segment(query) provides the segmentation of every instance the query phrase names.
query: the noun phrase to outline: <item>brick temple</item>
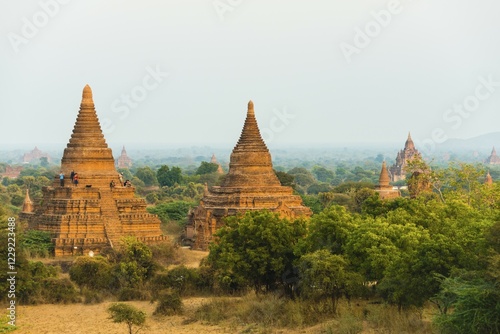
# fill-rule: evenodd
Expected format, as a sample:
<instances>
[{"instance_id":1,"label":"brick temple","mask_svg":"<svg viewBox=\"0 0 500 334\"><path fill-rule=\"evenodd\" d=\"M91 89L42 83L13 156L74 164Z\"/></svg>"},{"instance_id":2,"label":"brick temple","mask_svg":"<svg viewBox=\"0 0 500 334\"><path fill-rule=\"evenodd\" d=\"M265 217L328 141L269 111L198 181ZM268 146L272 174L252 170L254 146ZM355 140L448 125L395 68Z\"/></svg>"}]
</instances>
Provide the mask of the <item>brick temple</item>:
<instances>
[{"instance_id":1,"label":"brick temple","mask_svg":"<svg viewBox=\"0 0 500 334\"><path fill-rule=\"evenodd\" d=\"M116 160L116 164L117 168L127 168L125 169L131 168L133 163L131 158L128 156L124 145L121 152L121 154Z\"/></svg>"},{"instance_id":2,"label":"brick temple","mask_svg":"<svg viewBox=\"0 0 500 334\"><path fill-rule=\"evenodd\" d=\"M194 241L193 249L207 249L209 243L212 239L213 233L222 226L224 217L239 214L251 210L261 210L266 209L273 212L278 212L282 217L291 218L302 216L309 216L313 213L309 208L303 205L301 197L293 194L293 188L282 186L273 169L271 155L261 136L255 116L253 104L250 100L244 126L239 139L230 156L229 170L221 186L215 186L210 189L206 189L205 194L200 203L189 215L189 219L186 229L186 237Z\"/></svg>"},{"instance_id":3,"label":"brick temple","mask_svg":"<svg viewBox=\"0 0 500 334\"><path fill-rule=\"evenodd\" d=\"M485 161L486 165L487 164L497 165L500 164L500 158L497 154L495 147L494 146L490 155Z\"/></svg>"},{"instance_id":4,"label":"brick temple","mask_svg":"<svg viewBox=\"0 0 500 334\"><path fill-rule=\"evenodd\" d=\"M64 186L60 184L59 175L55 177L52 186L43 188L43 197L41 202L29 211L24 209L20 216L20 220L28 223L28 228L51 232L57 256L86 254L91 251L97 255L104 247L117 247L122 236L133 236L146 243L154 243L167 240L160 230L160 221L157 216L147 213L144 199L134 197L134 187L124 187L120 180L112 153L104 138L94 106L91 88L87 85L84 89L79 113L72 134L61 161L61 171L64 175ZM78 174L79 185L72 184L70 177L72 171ZM115 187L110 187L113 181Z\"/></svg>"},{"instance_id":5,"label":"brick temple","mask_svg":"<svg viewBox=\"0 0 500 334\"><path fill-rule=\"evenodd\" d=\"M406 179L406 172L405 170L407 163L415 157L421 157L420 152L416 149L413 141L411 137L410 132L407 139L405 143L404 149L400 150L397 155L395 164L390 167L390 177L393 182Z\"/></svg>"}]
</instances>

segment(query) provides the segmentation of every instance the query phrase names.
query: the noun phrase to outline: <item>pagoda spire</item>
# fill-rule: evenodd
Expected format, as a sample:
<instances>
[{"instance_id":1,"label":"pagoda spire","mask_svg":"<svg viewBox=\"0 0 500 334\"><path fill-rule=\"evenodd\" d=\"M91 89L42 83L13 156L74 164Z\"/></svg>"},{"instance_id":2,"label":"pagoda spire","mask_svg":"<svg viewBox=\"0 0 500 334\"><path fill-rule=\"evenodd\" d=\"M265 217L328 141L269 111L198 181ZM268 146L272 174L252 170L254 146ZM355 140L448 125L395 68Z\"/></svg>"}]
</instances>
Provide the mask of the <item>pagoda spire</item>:
<instances>
[{"instance_id":1,"label":"pagoda spire","mask_svg":"<svg viewBox=\"0 0 500 334\"><path fill-rule=\"evenodd\" d=\"M405 149L414 149L415 147L414 143L411 137L411 133L409 131L408 136L408 137L405 143Z\"/></svg>"},{"instance_id":2,"label":"pagoda spire","mask_svg":"<svg viewBox=\"0 0 500 334\"><path fill-rule=\"evenodd\" d=\"M61 163L61 169L67 179L72 171L78 174L79 180L88 179L96 177L100 179L99 183L108 184L113 177L118 181L112 151L108 146L104 138L94 104L92 91L89 85L86 85L83 90L80 107L71 137L64 151ZM98 185L94 181L88 180L86 184Z\"/></svg>"},{"instance_id":3,"label":"pagoda spire","mask_svg":"<svg viewBox=\"0 0 500 334\"><path fill-rule=\"evenodd\" d=\"M485 184L490 185L492 185L493 184L493 180L491 176L489 170L486 176L485 183Z\"/></svg>"},{"instance_id":4,"label":"pagoda spire","mask_svg":"<svg viewBox=\"0 0 500 334\"><path fill-rule=\"evenodd\" d=\"M223 186L227 187L242 186L249 186L257 184L264 184L270 186L281 186L280 182L273 170L271 156L267 147L262 137L256 120L253 101L249 101L245 122L239 139L231 154L229 168L229 172L224 182Z\"/></svg>"},{"instance_id":5,"label":"pagoda spire","mask_svg":"<svg viewBox=\"0 0 500 334\"><path fill-rule=\"evenodd\" d=\"M386 164L386 163L384 159L382 166L379 178L379 180L377 188L380 189L388 189L388 188L392 189L392 187L390 185L390 179Z\"/></svg>"},{"instance_id":6,"label":"pagoda spire","mask_svg":"<svg viewBox=\"0 0 500 334\"><path fill-rule=\"evenodd\" d=\"M258 150L268 152L268 149L262 138L255 116L254 105L251 99L248 103L247 116L240 137L236 146L234 150L242 149L246 149L250 148L253 150Z\"/></svg>"},{"instance_id":7,"label":"pagoda spire","mask_svg":"<svg viewBox=\"0 0 500 334\"><path fill-rule=\"evenodd\" d=\"M22 212L27 213L32 213L33 211L33 203L30 198L29 194L29 190L30 189L26 188L26 193L25 198L23 203Z\"/></svg>"},{"instance_id":8,"label":"pagoda spire","mask_svg":"<svg viewBox=\"0 0 500 334\"><path fill-rule=\"evenodd\" d=\"M493 155L497 155L495 147L493 146L491 154L493 157Z\"/></svg>"}]
</instances>

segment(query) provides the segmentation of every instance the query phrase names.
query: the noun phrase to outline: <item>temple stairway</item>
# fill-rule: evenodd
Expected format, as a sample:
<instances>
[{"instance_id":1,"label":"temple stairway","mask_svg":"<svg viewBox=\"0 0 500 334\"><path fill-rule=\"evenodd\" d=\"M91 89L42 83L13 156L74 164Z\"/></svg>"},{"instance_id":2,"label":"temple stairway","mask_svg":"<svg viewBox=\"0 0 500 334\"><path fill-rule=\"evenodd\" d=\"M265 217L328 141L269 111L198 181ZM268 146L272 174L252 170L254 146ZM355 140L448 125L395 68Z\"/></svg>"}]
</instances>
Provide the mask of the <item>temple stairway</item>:
<instances>
[{"instance_id":1,"label":"temple stairway","mask_svg":"<svg viewBox=\"0 0 500 334\"><path fill-rule=\"evenodd\" d=\"M105 233L111 247L114 248L119 246L120 239L123 235L123 228L119 218L118 210L116 204L112 191L104 190L100 190L100 198L101 216L103 220L105 231Z\"/></svg>"}]
</instances>

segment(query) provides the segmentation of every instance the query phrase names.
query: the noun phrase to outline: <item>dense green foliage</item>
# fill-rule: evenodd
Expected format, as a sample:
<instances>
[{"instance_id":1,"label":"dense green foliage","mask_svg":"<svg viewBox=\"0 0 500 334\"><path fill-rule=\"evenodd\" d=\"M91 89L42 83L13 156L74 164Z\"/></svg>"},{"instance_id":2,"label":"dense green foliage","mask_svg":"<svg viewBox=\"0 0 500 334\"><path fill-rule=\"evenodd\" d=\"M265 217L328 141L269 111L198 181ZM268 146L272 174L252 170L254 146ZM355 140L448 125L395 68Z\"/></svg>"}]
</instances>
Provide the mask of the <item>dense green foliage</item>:
<instances>
[{"instance_id":1,"label":"dense green foliage","mask_svg":"<svg viewBox=\"0 0 500 334\"><path fill-rule=\"evenodd\" d=\"M197 269L178 267L167 270L159 267L154 254L161 254L161 249L147 246L134 239L125 239L122 250L108 250L100 256L76 258L69 272L71 280L58 278L58 268L29 260L30 256L45 256L52 252L49 234L36 231L18 231L18 252L16 262L18 273L18 299L24 303L72 302L80 299L74 284L78 286L84 299L99 301L104 296L114 296L120 300L158 300L157 314L174 314L182 311L181 298L203 292L229 293L242 292L252 289L259 293L279 292L292 298L273 303L291 309L298 307L297 314L310 314L303 307L322 313L335 314L342 299L350 300L361 297L378 300L402 311L436 304L435 324L442 333L494 333L499 331L500 315L500 184L483 185L485 171L481 166L459 163L451 164L446 168L430 168L424 161L416 161L408 166L410 190L406 197L383 201L372 188L381 166L370 163L360 167L339 163L334 168L315 165L276 171L282 184L294 187L314 213L311 219L290 221L270 212L248 212L244 216L228 217L224 226L218 230L207 260ZM202 197L205 187L220 183L222 179L210 163L202 163L182 171L179 167L145 166L124 173L153 206L148 208L149 212L158 214L164 224L181 226L185 223L188 212ZM1 236L6 239L7 216L15 216L21 206L26 187L34 200L40 199L42 186L50 184L55 171L39 167L25 169L19 179L3 179L0 188L0 210ZM0 286L6 287L5 269L0 275ZM7 247L2 244L0 251L6 259ZM259 308L275 314L264 305L259 304ZM303 302L299 308L293 300Z\"/></svg>"},{"instance_id":2,"label":"dense green foliage","mask_svg":"<svg viewBox=\"0 0 500 334\"><path fill-rule=\"evenodd\" d=\"M209 174L217 172L219 165L215 163L207 162L203 161L196 171L195 175L196 174L198 175Z\"/></svg>"},{"instance_id":3,"label":"dense green foliage","mask_svg":"<svg viewBox=\"0 0 500 334\"><path fill-rule=\"evenodd\" d=\"M276 214L264 211L248 212L243 216L227 218L224 226L215 233L218 242L211 244L208 262L214 269L217 280L221 285L223 289L229 290L240 289L248 286L254 288L256 292L276 290L277 287L287 285L286 279L287 273L293 272L293 262L297 259L292 249L305 234L305 221L297 220L292 222L281 218Z\"/></svg>"},{"instance_id":4,"label":"dense green foliage","mask_svg":"<svg viewBox=\"0 0 500 334\"><path fill-rule=\"evenodd\" d=\"M54 247L51 238L51 236L48 232L35 230L28 230L23 233L21 243L24 249L28 252L30 256L34 257L38 256L42 257L46 257L52 254Z\"/></svg>"},{"instance_id":5,"label":"dense green foliage","mask_svg":"<svg viewBox=\"0 0 500 334\"><path fill-rule=\"evenodd\" d=\"M155 207L148 208L148 212L158 215L162 222L166 223L170 221L175 221L179 223L185 222L188 213L191 208L195 206L196 202L178 201L173 202L169 202L157 204Z\"/></svg>"}]
</instances>

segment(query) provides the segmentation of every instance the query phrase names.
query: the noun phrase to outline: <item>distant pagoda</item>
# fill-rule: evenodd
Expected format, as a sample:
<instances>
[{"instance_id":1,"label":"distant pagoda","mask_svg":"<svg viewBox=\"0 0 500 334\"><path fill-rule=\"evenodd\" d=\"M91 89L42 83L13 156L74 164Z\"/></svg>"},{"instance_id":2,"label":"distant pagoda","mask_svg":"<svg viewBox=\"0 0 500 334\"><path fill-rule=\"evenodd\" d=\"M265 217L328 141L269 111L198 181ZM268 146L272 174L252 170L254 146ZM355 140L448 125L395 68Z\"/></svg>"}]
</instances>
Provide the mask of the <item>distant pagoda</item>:
<instances>
[{"instance_id":1,"label":"distant pagoda","mask_svg":"<svg viewBox=\"0 0 500 334\"><path fill-rule=\"evenodd\" d=\"M491 177L489 170L486 176L485 181L484 183L488 185L493 185L493 181L492 176Z\"/></svg>"},{"instance_id":2,"label":"distant pagoda","mask_svg":"<svg viewBox=\"0 0 500 334\"><path fill-rule=\"evenodd\" d=\"M404 149L400 150L397 155L395 164L392 165L389 170L390 172L391 181L396 182L394 181L404 180L406 177L405 173L406 173L405 169L408 162L414 158L419 157L420 159L421 155L415 147L414 143L409 132L405 145Z\"/></svg>"},{"instance_id":3,"label":"distant pagoda","mask_svg":"<svg viewBox=\"0 0 500 334\"><path fill-rule=\"evenodd\" d=\"M375 191L380 194L379 195L381 199L387 199L396 198L401 196L401 194L399 190L395 190L390 184L390 179L385 160L383 162L378 183L375 187Z\"/></svg>"},{"instance_id":4,"label":"distant pagoda","mask_svg":"<svg viewBox=\"0 0 500 334\"><path fill-rule=\"evenodd\" d=\"M224 170L223 170L221 165L218 162L216 158L215 154L212 154L211 160L210 162L214 164L218 165L217 173L222 174L224 174Z\"/></svg>"},{"instance_id":5,"label":"distant pagoda","mask_svg":"<svg viewBox=\"0 0 500 334\"><path fill-rule=\"evenodd\" d=\"M84 89L79 113L72 134L61 161L61 171L65 177L64 187L60 185L59 176L56 176L52 186L42 188L43 198L31 213L24 209L20 216L20 220L28 223L28 228L50 232L53 238L56 256L87 254L90 250L97 255L104 247L117 247L122 236L134 236L145 243L160 242L168 239L160 231L160 222L157 216L147 213L145 199L135 198L133 187L123 187L119 180L119 175L115 168L112 152L105 142L94 106L91 88L87 85ZM71 171L78 173L79 185L72 184L70 178Z\"/></svg>"},{"instance_id":6,"label":"distant pagoda","mask_svg":"<svg viewBox=\"0 0 500 334\"><path fill-rule=\"evenodd\" d=\"M312 214L311 210L303 205L302 200L299 195L294 195L291 187L282 186L272 167L271 155L261 136L255 116L253 104L250 100L244 126L238 142L232 152L230 159L229 170L221 186L215 186L210 189L207 188L199 206L190 213L189 220L186 230L186 236L194 240L193 249L207 249L209 243L212 239L213 234L223 223L222 219L227 216L231 216L251 210L261 210L265 209L279 213L282 217L293 218L301 216L308 216Z\"/></svg>"},{"instance_id":7,"label":"distant pagoda","mask_svg":"<svg viewBox=\"0 0 500 334\"><path fill-rule=\"evenodd\" d=\"M500 164L500 158L497 154L494 146L490 155L485 161L486 164L490 164L495 165Z\"/></svg>"},{"instance_id":8,"label":"distant pagoda","mask_svg":"<svg viewBox=\"0 0 500 334\"><path fill-rule=\"evenodd\" d=\"M33 203L29 195L29 189L26 189L26 193L25 198L23 202L22 212L29 213L33 212Z\"/></svg>"},{"instance_id":9,"label":"distant pagoda","mask_svg":"<svg viewBox=\"0 0 500 334\"><path fill-rule=\"evenodd\" d=\"M39 162L40 158L46 158L49 163L51 160L50 156L46 153L41 151L36 145L35 148L31 151L27 153L24 154L22 159L23 161L23 163L29 163L33 161Z\"/></svg>"},{"instance_id":10,"label":"distant pagoda","mask_svg":"<svg viewBox=\"0 0 500 334\"><path fill-rule=\"evenodd\" d=\"M116 161L116 164L118 168L128 168L132 167L132 159L129 157L128 156L124 145L121 152L121 154Z\"/></svg>"}]
</instances>

